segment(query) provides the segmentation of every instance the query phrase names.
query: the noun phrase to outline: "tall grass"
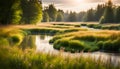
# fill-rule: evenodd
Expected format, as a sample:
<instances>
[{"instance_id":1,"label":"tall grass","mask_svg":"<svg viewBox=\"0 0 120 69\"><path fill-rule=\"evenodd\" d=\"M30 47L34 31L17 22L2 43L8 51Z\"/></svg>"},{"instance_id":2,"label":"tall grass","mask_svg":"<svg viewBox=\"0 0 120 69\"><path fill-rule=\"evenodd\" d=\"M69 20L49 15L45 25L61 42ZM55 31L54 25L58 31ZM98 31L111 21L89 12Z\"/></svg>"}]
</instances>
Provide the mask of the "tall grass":
<instances>
[{"instance_id":1,"label":"tall grass","mask_svg":"<svg viewBox=\"0 0 120 69\"><path fill-rule=\"evenodd\" d=\"M27 49L24 51L21 50L16 47L6 47L8 46L4 47L0 46L0 59L1 57L0 62L1 60L0 64L0 68L3 69L120 69L120 67L118 66L116 66L112 65L112 62L106 62L102 61L102 58L99 58L99 60L94 60L94 59L90 57L86 57L86 58L82 56L74 58L73 58L69 56L64 57L59 55L60 54L56 55L52 55L41 53L35 53L33 50Z\"/></svg>"},{"instance_id":2,"label":"tall grass","mask_svg":"<svg viewBox=\"0 0 120 69\"><path fill-rule=\"evenodd\" d=\"M54 48L59 49L61 48L59 47L64 47L65 49L65 51L71 51L72 53L73 49L75 51L86 51L84 52L88 51L86 52L91 51L97 51L102 49L102 50L110 52L120 52L119 50L120 50L119 42L120 32L118 31L98 31L100 32L93 31L95 32L91 31L81 31L79 32L69 33L62 35L60 35L53 37L54 38L50 40L50 43L54 43ZM72 45L72 46L69 45L73 43L74 44L76 43L77 44L79 43L79 47L81 47L80 43L84 43L83 46L85 48L80 49L82 48L75 47L78 45ZM70 41L75 41L73 40L77 41L75 42L74 43Z\"/></svg>"},{"instance_id":3,"label":"tall grass","mask_svg":"<svg viewBox=\"0 0 120 69\"><path fill-rule=\"evenodd\" d=\"M27 48L30 46L28 45L28 47L25 45L26 47L24 47L25 49L26 50L22 50L19 46L21 43L27 41L28 44L31 43L35 40L31 40L32 37L26 37L27 39L24 40L23 38L24 38L26 34L24 31L20 30L16 30L12 29L13 30L2 30L2 33L0 33L0 69L120 69L119 63L117 66L113 65L113 63L112 62L108 60L109 61L104 62L100 56L98 60L91 58L93 57L84 57L80 54L82 56L77 57L71 56L70 55L66 56L61 55L61 53L56 55L54 54L47 54L40 52L35 52L35 50L33 49ZM78 51L85 49L83 48L87 46L85 46L88 42L91 45L93 45L92 41L87 40L87 41L84 40L88 38L81 39L81 38L77 39L74 37L78 36L76 37L82 36L86 36L85 34L89 35L93 35L93 36L98 38L99 37L95 35L101 34L101 36L102 38L104 34L105 39L109 37L110 39L114 39L113 44L117 45L115 46L116 48L119 44L120 39L115 39L120 36L115 34L119 34L119 32L113 31L114 32L110 31L93 32L85 31L78 31L80 32L65 33L67 34L56 36L54 37L52 42L56 43L57 44L64 45L62 46L67 47L68 44L70 48L76 48L71 52L75 52L75 50L79 48L80 50ZM111 34L117 35L115 36L111 36ZM95 39L94 42L95 43L97 43ZM101 41L102 41L102 39L98 40ZM20 45L22 46L25 46L24 45ZM66 39L61 39L64 38ZM106 40L105 41L106 43Z\"/></svg>"}]
</instances>

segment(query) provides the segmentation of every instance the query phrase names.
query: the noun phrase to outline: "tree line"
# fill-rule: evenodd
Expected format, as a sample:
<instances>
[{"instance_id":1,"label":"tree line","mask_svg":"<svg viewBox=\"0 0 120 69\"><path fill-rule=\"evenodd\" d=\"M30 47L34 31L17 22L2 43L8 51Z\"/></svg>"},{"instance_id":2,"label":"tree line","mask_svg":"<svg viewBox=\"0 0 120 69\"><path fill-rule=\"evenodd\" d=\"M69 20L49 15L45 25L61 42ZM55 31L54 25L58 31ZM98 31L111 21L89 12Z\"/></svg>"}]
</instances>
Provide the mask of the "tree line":
<instances>
[{"instance_id":1,"label":"tree line","mask_svg":"<svg viewBox=\"0 0 120 69\"><path fill-rule=\"evenodd\" d=\"M33 24L41 21L42 17L42 6L41 1L37 0L0 0L0 24L4 25L13 24Z\"/></svg>"},{"instance_id":2,"label":"tree line","mask_svg":"<svg viewBox=\"0 0 120 69\"><path fill-rule=\"evenodd\" d=\"M43 13L43 18L42 22L54 22L52 21L57 22L63 22L61 21L68 22L82 22L80 21L85 22L87 22L94 21L102 23L120 23L120 6L117 6L113 4L111 0L110 0L104 4L99 4L98 3L97 8L93 9L92 8L86 11L82 11L78 13L70 11L64 12L64 11L59 9L57 10L54 5L55 4L50 4L49 6L45 7L44 6Z\"/></svg>"},{"instance_id":3,"label":"tree line","mask_svg":"<svg viewBox=\"0 0 120 69\"><path fill-rule=\"evenodd\" d=\"M83 21L85 22L96 21L102 23L120 23L120 6L117 6L113 4L111 0L110 0L106 3L104 4L100 4L96 7L98 8L92 9L92 8L86 11L82 11L78 13L71 11L64 12L64 11L60 9L55 9L57 8L53 5L55 4L50 4L49 6L42 8L42 2L39 0L0 0L0 25L17 24L34 24L42 21L43 22L79 22Z\"/></svg>"}]
</instances>

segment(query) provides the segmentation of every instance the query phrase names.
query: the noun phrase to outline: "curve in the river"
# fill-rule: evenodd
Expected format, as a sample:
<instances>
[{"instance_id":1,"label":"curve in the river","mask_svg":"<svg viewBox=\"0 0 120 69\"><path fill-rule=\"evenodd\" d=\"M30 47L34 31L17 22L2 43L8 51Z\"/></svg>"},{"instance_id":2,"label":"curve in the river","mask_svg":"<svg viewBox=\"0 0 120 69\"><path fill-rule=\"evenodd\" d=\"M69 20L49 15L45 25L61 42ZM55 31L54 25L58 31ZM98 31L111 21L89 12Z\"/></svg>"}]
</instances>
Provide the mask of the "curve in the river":
<instances>
[{"instance_id":1,"label":"curve in the river","mask_svg":"<svg viewBox=\"0 0 120 69\"><path fill-rule=\"evenodd\" d=\"M109 60L116 65L119 61L120 63L120 54L116 54L118 55L111 53L105 53L101 52L87 53L73 53L75 54L71 53L65 52L62 51L62 52L55 49L53 47L50 43L49 45L49 40L54 36L42 35L36 35L36 44L37 48L36 51L39 52L47 53L52 54L57 54L62 53L63 56L67 56L68 55L72 57L74 56L75 57L79 57L81 55L86 57L90 57L89 56L94 58L97 59L101 58L101 59L105 61L105 60L108 61Z\"/></svg>"}]
</instances>

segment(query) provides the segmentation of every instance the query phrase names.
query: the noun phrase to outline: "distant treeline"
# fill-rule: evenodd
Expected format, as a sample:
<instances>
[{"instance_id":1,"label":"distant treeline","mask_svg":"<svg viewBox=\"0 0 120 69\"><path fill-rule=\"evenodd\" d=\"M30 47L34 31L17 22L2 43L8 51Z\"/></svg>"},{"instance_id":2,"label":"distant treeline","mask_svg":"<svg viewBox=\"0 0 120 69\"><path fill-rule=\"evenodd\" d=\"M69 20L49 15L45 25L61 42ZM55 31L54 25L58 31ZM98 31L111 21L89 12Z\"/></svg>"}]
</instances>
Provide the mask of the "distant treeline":
<instances>
[{"instance_id":1,"label":"distant treeline","mask_svg":"<svg viewBox=\"0 0 120 69\"><path fill-rule=\"evenodd\" d=\"M120 23L120 6L115 6L112 2L111 0L110 0L104 4L98 4L97 8L96 9L92 9L92 8L86 11L83 11L78 13L70 11L64 12L64 11L59 9L57 10L54 5L55 4L51 4L47 7L44 7L43 12L43 20L41 21L46 22L54 22L52 21L56 22L60 22L64 21L65 22L81 22L81 21L85 22L96 21L102 23Z\"/></svg>"},{"instance_id":2,"label":"distant treeline","mask_svg":"<svg viewBox=\"0 0 120 69\"><path fill-rule=\"evenodd\" d=\"M16 24L33 24L39 22L41 22L42 16L42 4L40 0L0 0L0 25L3 24L1 25Z\"/></svg>"}]
</instances>

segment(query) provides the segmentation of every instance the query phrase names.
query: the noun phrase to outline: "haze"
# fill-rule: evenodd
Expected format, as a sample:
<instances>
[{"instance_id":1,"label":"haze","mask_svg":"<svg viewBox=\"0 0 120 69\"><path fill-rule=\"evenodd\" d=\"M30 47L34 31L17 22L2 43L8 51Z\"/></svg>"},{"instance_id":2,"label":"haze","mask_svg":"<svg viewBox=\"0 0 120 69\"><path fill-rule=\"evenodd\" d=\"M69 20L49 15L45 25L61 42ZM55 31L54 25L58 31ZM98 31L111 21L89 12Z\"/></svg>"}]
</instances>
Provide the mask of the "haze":
<instances>
[{"instance_id":1,"label":"haze","mask_svg":"<svg viewBox=\"0 0 120 69\"><path fill-rule=\"evenodd\" d=\"M52 3L56 6L57 9L63 9L64 11L68 11L66 10L71 11L77 11L75 12L85 11L91 8L95 8L98 4L102 4L106 2L108 0L43 0L43 7L48 5ZM113 3L116 4L120 4L120 0L113 0Z\"/></svg>"}]
</instances>

